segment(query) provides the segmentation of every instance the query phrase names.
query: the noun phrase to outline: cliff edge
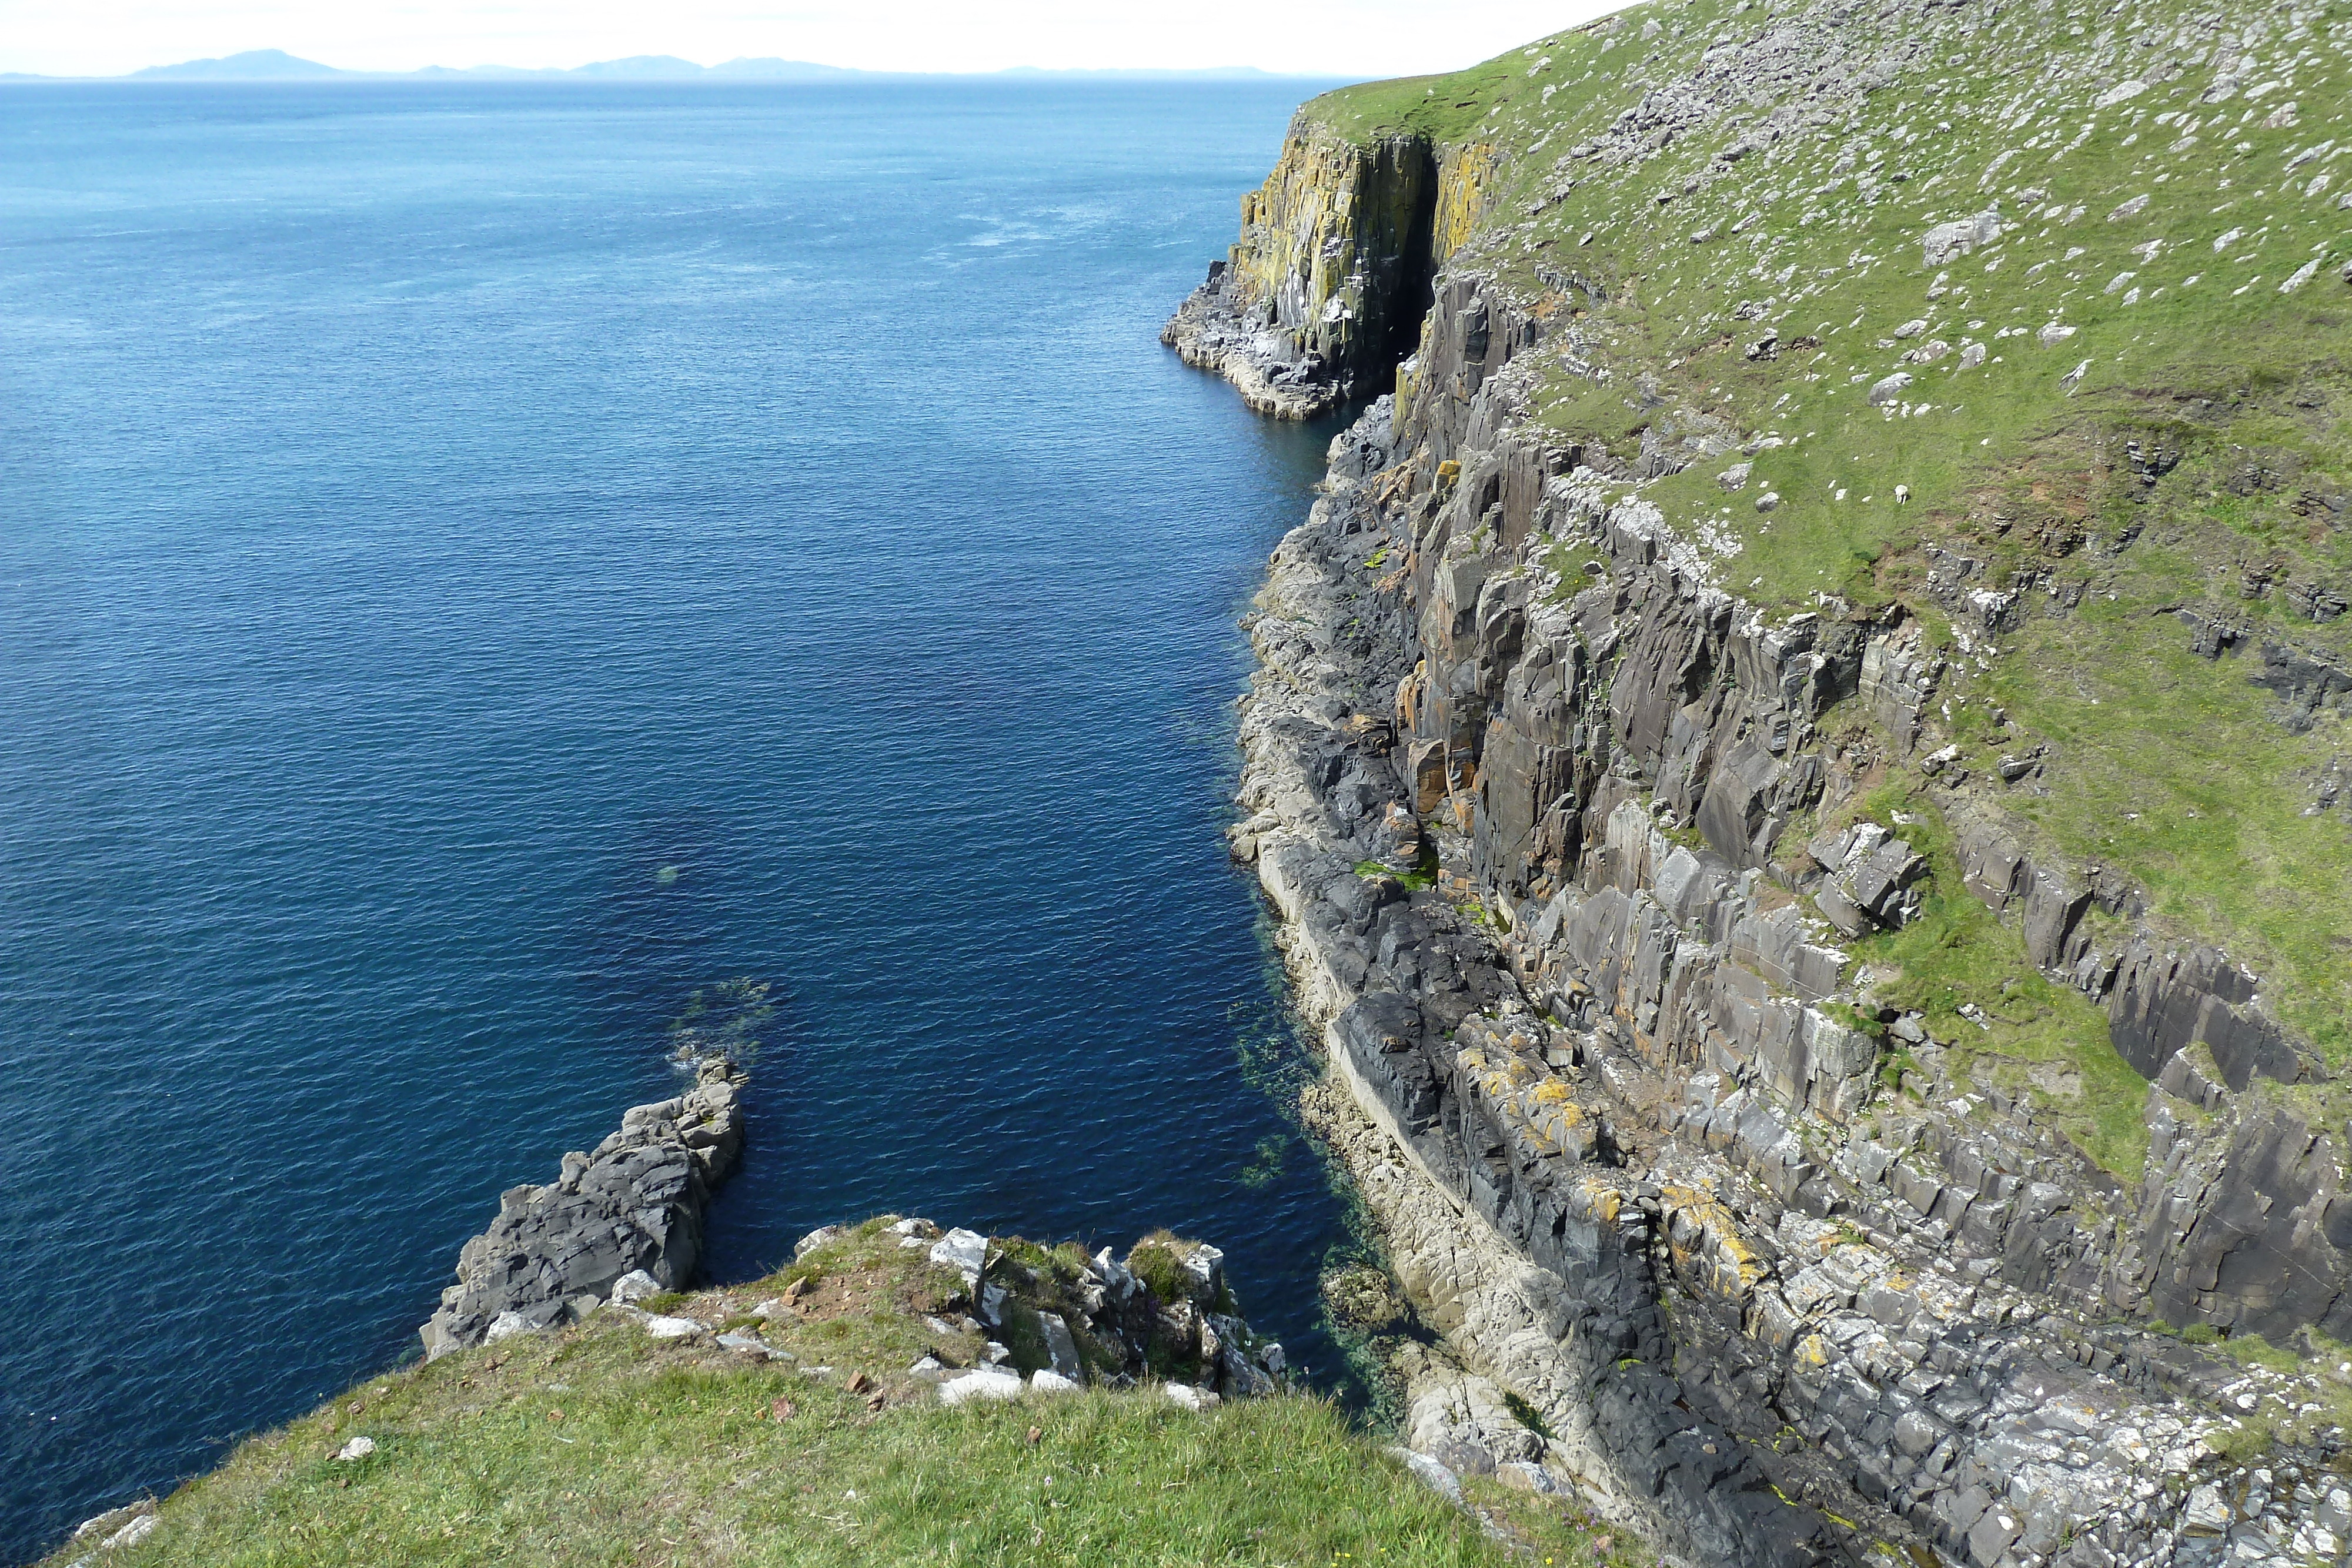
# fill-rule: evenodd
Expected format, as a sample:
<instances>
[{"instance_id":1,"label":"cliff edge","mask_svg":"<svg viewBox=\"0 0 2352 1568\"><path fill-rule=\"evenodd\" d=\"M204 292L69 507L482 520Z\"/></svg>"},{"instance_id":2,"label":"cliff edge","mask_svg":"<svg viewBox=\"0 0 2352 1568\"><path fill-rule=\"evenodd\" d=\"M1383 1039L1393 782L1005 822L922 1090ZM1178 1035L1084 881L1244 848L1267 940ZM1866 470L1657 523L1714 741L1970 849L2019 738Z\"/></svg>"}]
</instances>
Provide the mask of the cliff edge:
<instances>
[{"instance_id":1,"label":"cliff edge","mask_svg":"<svg viewBox=\"0 0 2352 1568\"><path fill-rule=\"evenodd\" d=\"M1396 1275L1444 1351L1402 1358L1427 1441L1475 1472L1520 1438L1495 1412L1517 1401L1543 1417L1543 1463L1675 1558L1706 1563L2192 1563L2337 1561L2352 1531L2344 1454L2352 1363L2352 1209L2343 1162L2352 955L2352 821L2341 795L2352 651L2344 141L2352 19L2318 7L1899 4L1643 5L1457 75L1349 89L1306 105L1224 267L1170 326L1180 347L1221 308L1271 345L1229 374L1249 393L1270 362L1332 404L1382 394L1333 445L1325 497L1277 551L1257 611L1234 854L1255 865L1334 1072L1308 1105L1381 1219ZM1411 187L1450 220L1393 265L1355 215ZM1391 179L1408 145L1442 178Z\"/></svg>"}]
</instances>

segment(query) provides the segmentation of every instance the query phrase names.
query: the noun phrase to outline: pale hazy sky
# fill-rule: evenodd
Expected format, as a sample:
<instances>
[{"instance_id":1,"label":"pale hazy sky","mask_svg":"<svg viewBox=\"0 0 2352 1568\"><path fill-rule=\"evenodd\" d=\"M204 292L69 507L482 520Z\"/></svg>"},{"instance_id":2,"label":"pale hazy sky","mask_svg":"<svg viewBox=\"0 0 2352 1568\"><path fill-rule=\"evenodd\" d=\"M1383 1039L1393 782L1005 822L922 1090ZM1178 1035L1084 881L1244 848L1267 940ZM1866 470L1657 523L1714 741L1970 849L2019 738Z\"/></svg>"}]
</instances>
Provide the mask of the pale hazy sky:
<instances>
[{"instance_id":1,"label":"pale hazy sky","mask_svg":"<svg viewBox=\"0 0 2352 1568\"><path fill-rule=\"evenodd\" d=\"M349 69L403 69L435 65L568 66L636 54L674 54L709 65L729 57L772 56L869 68L985 71L1011 66L1181 68L1248 65L1272 70L1373 78L1455 68L1615 7L1620 0L1276 0L1252 6L1171 0L1083 5L1063 0L1011 0L998 4L811 0L766 6L742 0L360 0L343 5L269 0L0 0L0 69L61 75L111 75L152 65L269 47Z\"/></svg>"}]
</instances>

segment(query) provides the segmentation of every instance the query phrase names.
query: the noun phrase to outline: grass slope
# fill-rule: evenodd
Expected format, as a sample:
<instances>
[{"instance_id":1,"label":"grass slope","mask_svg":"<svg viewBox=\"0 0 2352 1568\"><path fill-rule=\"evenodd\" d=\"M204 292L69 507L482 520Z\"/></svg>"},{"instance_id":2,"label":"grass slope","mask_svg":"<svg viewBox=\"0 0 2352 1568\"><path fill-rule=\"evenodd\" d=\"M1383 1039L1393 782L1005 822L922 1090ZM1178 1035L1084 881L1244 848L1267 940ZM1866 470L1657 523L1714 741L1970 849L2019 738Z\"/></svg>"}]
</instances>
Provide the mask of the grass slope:
<instances>
[{"instance_id":1,"label":"grass slope","mask_svg":"<svg viewBox=\"0 0 2352 1568\"><path fill-rule=\"evenodd\" d=\"M984 1349L977 1334L940 1334L922 1320L957 1297L961 1281L898 1246L884 1216L767 1281L653 1303L713 1324L752 1324L752 1306L805 1280L801 1296L758 1331L789 1359L758 1363L704 1341L656 1343L636 1321L611 1312L556 1333L519 1337L371 1379L299 1421L242 1445L223 1466L167 1499L146 1542L100 1554L108 1568L331 1568L342 1564L829 1565L1364 1564L1634 1563L1634 1545L1585 1530L1559 1505L1477 1482L1478 1518L1438 1498L1322 1399L1287 1395L1190 1412L1156 1387L945 1408L906 1369L925 1353L969 1365ZM377 1445L364 1459L333 1458L359 1435ZM1050 1273L1053 1253L1014 1247L1015 1257ZM62 1548L51 1563L76 1562L88 1544Z\"/></svg>"}]
</instances>

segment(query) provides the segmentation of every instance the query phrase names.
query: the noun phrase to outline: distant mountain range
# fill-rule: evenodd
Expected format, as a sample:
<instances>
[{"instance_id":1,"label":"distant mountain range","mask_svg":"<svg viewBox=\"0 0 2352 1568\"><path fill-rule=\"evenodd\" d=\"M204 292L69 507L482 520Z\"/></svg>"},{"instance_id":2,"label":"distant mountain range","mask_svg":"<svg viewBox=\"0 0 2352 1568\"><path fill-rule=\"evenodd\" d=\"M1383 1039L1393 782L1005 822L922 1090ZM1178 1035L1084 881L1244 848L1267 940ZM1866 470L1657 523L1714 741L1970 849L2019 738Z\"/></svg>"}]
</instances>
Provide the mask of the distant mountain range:
<instances>
[{"instance_id":1,"label":"distant mountain range","mask_svg":"<svg viewBox=\"0 0 2352 1568\"><path fill-rule=\"evenodd\" d=\"M1164 69L1050 70L1027 66L992 73L916 73L874 72L773 57L738 58L708 68L674 56L638 56L564 68L529 68L488 65L459 68L436 66L407 72L349 71L273 49L262 49L141 69L109 80L242 82L384 79L575 79L646 81L751 81L812 82L915 74L989 74L1002 77L1121 79L1244 79L1269 78L1272 74L1249 66L1189 70ZM77 79L5 72L0 80Z\"/></svg>"}]
</instances>

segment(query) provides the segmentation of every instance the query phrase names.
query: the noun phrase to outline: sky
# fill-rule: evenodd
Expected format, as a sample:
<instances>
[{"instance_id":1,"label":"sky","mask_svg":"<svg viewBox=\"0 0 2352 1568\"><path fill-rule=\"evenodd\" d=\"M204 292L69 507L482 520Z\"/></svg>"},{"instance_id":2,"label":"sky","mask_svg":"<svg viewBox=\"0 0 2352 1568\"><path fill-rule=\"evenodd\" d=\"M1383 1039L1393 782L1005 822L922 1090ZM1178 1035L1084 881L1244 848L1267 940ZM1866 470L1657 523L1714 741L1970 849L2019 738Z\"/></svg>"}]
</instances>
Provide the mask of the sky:
<instances>
[{"instance_id":1,"label":"sky","mask_svg":"<svg viewBox=\"0 0 2352 1568\"><path fill-rule=\"evenodd\" d=\"M1017 66L1094 68L1255 66L1274 72L1369 78L1455 69L1616 7L1612 0L1270 0L1257 6L1216 6L1192 0L813 0L768 6L741 0L491 0L469 5L440 0L0 0L0 70L55 75L113 75L152 65L269 47L349 69L406 70L427 65L564 67L633 55L672 54L707 65L739 57L776 57L873 69L982 71Z\"/></svg>"}]
</instances>

